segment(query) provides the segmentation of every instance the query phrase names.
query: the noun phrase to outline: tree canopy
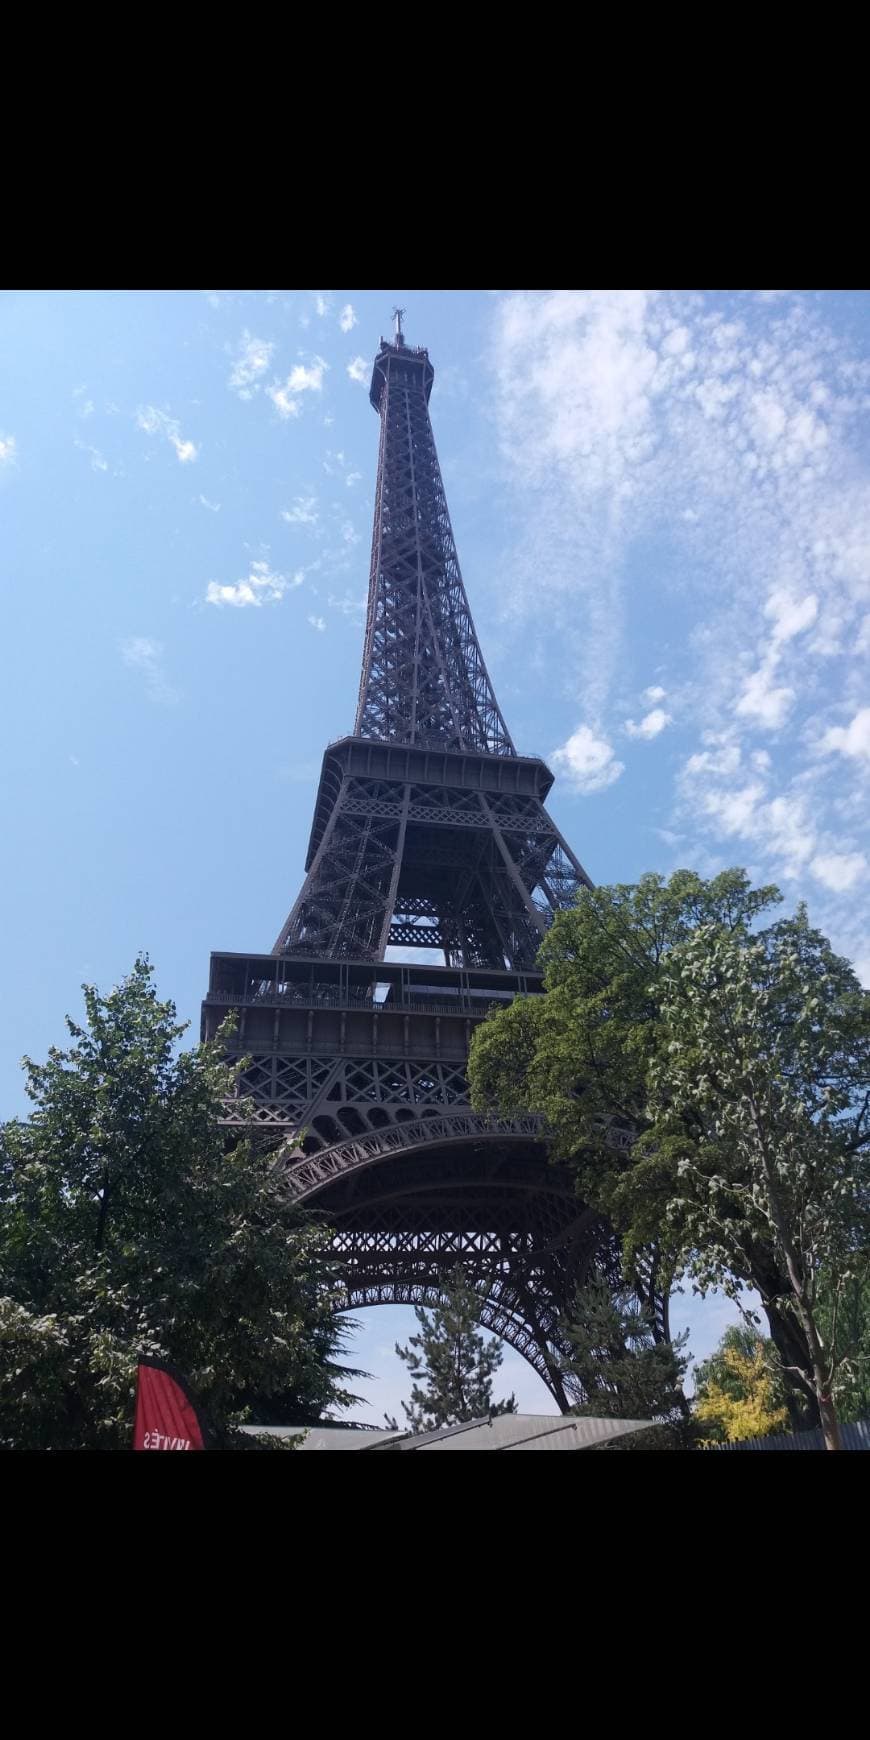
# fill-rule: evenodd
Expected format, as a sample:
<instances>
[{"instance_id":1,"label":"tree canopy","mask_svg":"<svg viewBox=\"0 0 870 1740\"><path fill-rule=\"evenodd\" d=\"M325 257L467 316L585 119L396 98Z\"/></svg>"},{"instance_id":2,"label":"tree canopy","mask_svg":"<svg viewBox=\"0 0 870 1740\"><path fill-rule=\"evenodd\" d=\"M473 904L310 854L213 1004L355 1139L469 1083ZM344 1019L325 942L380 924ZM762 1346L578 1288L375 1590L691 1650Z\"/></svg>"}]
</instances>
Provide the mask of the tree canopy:
<instances>
[{"instance_id":1,"label":"tree canopy","mask_svg":"<svg viewBox=\"0 0 870 1740\"><path fill-rule=\"evenodd\" d=\"M682 1386L688 1360L682 1351L688 1334L670 1342L655 1339L650 1319L627 1289L614 1291L603 1277L596 1277L577 1292L571 1317L561 1325L571 1351L562 1364L581 1384L587 1401L572 1412L594 1416L649 1420L676 1427L682 1434L688 1412Z\"/></svg>"},{"instance_id":2,"label":"tree canopy","mask_svg":"<svg viewBox=\"0 0 870 1740\"><path fill-rule=\"evenodd\" d=\"M823 1277L837 1296L867 1264L870 1198L870 997L821 933L811 929L805 910L761 928L760 921L782 898L773 886L753 890L743 872L734 869L707 881L689 872L581 892L574 909L558 914L541 950L546 996L518 1001L482 1024L473 1037L470 1065L472 1100L478 1109L539 1112L551 1134L556 1158L572 1165L580 1194L607 1215L622 1238L628 1273L645 1247L657 1253L661 1285L688 1266L701 1291L718 1284L737 1297L749 1286L759 1292L782 1363L815 1418L824 1419L843 1349L835 1322L824 1346L817 1311ZM802 1423L792 1396L792 1419Z\"/></svg>"},{"instance_id":3,"label":"tree canopy","mask_svg":"<svg viewBox=\"0 0 870 1740\"><path fill-rule=\"evenodd\" d=\"M33 1113L0 1128L0 1443L7 1448L130 1447L136 1365L140 1353L170 1361L186 1375L221 1443L246 1444L233 1425L246 1418L312 1423L329 1404L350 1401L338 1356L346 1330L331 1313L327 1232L306 1222L274 1187L273 1159L241 1140L230 1144L218 1120L237 1073L224 1056L222 1041L178 1051L184 1030L172 1003L158 1000L148 959L138 958L130 975L107 996L86 985L84 1025L68 1019L71 1047L51 1050L46 1064L23 1061Z\"/></svg>"},{"instance_id":4,"label":"tree canopy","mask_svg":"<svg viewBox=\"0 0 870 1740\"><path fill-rule=\"evenodd\" d=\"M693 1415L708 1438L714 1441L735 1441L787 1431L789 1422L783 1374L773 1343L748 1326L733 1325L727 1328L715 1352L695 1369Z\"/></svg>"}]
</instances>

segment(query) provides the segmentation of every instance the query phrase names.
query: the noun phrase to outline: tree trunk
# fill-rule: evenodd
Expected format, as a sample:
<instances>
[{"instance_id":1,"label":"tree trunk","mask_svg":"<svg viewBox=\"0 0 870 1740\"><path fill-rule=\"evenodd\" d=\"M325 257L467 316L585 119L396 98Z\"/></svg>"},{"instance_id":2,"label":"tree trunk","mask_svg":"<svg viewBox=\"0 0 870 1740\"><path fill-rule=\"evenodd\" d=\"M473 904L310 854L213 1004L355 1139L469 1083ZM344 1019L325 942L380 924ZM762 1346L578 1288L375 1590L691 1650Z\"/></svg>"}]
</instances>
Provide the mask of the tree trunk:
<instances>
[{"instance_id":1,"label":"tree trunk","mask_svg":"<svg viewBox=\"0 0 870 1740\"><path fill-rule=\"evenodd\" d=\"M806 1340L798 1325L783 1318L774 1310L765 1308L771 1338L784 1368L796 1366L808 1372L811 1367L811 1359ZM786 1386L785 1404L789 1414L790 1425L795 1432L817 1428L821 1423L820 1410L816 1397L799 1387L797 1381L785 1369Z\"/></svg>"},{"instance_id":2,"label":"tree trunk","mask_svg":"<svg viewBox=\"0 0 870 1740\"><path fill-rule=\"evenodd\" d=\"M827 1450L839 1450L843 1448L838 1421L831 1397L824 1389L824 1375L819 1371L817 1382L819 1393L819 1407L821 1418L821 1424Z\"/></svg>"},{"instance_id":3,"label":"tree trunk","mask_svg":"<svg viewBox=\"0 0 870 1740\"><path fill-rule=\"evenodd\" d=\"M823 1351L812 1310L807 1299L801 1255L795 1247L776 1185L761 1116L754 1106L759 1151L771 1215L780 1243L795 1305L810 1355L812 1376L826 1449L841 1450L842 1446L836 1414L822 1363Z\"/></svg>"}]
</instances>

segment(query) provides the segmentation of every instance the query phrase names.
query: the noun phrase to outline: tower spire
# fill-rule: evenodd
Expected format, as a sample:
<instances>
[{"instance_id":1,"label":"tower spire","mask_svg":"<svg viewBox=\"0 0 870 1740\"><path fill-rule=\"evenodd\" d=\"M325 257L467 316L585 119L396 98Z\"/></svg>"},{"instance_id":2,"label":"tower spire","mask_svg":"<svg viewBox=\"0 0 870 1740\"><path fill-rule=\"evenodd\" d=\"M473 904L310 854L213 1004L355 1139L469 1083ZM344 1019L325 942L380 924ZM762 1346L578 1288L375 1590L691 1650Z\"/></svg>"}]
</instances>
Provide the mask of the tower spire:
<instances>
[{"instance_id":1,"label":"tower spire","mask_svg":"<svg viewBox=\"0 0 870 1740\"><path fill-rule=\"evenodd\" d=\"M395 342L397 346L404 346L404 336L402 328L402 320L405 312L404 308L396 307L393 310L393 314L395 333Z\"/></svg>"},{"instance_id":2,"label":"tower spire","mask_svg":"<svg viewBox=\"0 0 870 1740\"><path fill-rule=\"evenodd\" d=\"M364 652L355 730L356 735L418 745L512 756L516 752L488 675L471 616L460 568L428 408L435 373L426 350L405 345L400 309L396 310L396 344L382 341L374 364L370 401L382 419Z\"/></svg>"}]
</instances>

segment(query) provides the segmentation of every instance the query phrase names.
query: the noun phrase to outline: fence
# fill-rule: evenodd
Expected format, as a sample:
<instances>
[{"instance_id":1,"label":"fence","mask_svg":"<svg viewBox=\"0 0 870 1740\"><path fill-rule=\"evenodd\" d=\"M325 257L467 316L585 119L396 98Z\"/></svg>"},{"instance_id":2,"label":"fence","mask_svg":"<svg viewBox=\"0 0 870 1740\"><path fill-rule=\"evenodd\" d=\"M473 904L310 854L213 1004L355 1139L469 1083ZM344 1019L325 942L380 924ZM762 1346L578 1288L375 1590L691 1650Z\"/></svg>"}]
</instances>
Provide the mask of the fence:
<instances>
[{"instance_id":1,"label":"fence","mask_svg":"<svg viewBox=\"0 0 870 1740\"><path fill-rule=\"evenodd\" d=\"M708 1447L712 1449L730 1451L816 1451L825 1449L823 1432L819 1428L795 1434L779 1434L761 1438L740 1440ZM870 1421L866 1421L839 1426L843 1450L870 1451Z\"/></svg>"}]
</instances>

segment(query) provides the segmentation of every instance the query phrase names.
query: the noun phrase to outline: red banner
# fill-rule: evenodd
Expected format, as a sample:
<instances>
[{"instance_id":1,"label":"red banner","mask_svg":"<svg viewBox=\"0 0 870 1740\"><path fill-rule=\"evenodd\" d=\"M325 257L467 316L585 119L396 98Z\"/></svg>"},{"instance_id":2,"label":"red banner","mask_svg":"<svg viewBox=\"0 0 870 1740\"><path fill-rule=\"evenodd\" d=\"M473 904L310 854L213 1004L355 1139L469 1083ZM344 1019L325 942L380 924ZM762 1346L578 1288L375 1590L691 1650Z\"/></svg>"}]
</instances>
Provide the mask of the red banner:
<instances>
[{"instance_id":1,"label":"red banner","mask_svg":"<svg viewBox=\"0 0 870 1740\"><path fill-rule=\"evenodd\" d=\"M198 1412L182 1379L168 1368L149 1361L139 1361L133 1450L205 1450L205 1436Z\"/></svg>"}]
</instances>

